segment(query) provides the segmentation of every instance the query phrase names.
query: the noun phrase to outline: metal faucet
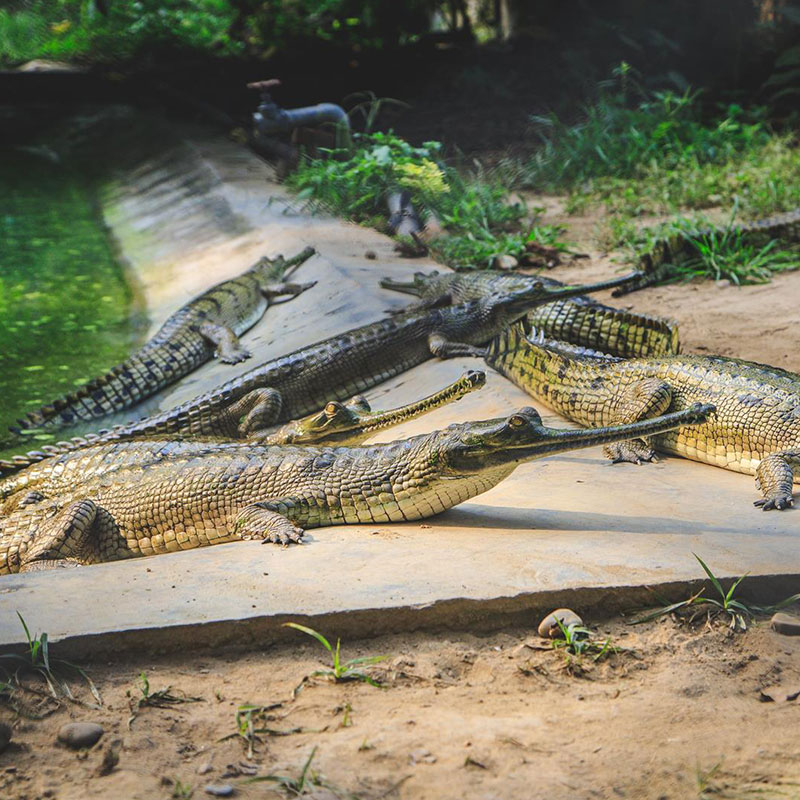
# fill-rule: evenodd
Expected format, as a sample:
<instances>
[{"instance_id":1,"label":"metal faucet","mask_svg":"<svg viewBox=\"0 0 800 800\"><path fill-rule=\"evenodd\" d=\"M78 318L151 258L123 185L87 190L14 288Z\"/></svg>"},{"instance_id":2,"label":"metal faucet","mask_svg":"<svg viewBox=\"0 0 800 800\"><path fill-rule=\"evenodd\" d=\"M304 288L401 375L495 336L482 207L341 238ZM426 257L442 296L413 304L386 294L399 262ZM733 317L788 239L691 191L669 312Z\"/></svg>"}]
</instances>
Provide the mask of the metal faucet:
<instances>
[{"instance_id":1,"label":"metal faucet","mask_svg":"<svg viewBox=\"0 0 800 800\"><path fill-rule=\"evenodd\" d=\"M248 88L261 92L261 101L253 116L254 133L256 137L272 137L289 132L298 127L312 127L330 122L336 124L337 140L341 131L349 136L350 126L349 117L341 106L331 103L321 103L311 106L287 110L278 106L271 97L271 91L282 84L279 79L271 79L246 84Z\"/></svg>"}]
</instances>

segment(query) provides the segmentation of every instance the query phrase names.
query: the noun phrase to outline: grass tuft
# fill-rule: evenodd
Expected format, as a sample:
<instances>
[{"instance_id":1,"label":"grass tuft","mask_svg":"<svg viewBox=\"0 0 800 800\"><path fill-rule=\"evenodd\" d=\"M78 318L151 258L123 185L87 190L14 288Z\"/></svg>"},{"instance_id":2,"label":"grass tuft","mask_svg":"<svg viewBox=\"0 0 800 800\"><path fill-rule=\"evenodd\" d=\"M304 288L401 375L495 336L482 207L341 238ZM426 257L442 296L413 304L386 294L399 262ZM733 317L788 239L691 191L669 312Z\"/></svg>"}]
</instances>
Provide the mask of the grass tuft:
<instances>
[{"instance_id":1,"label":"grass tuft","mask_svg":"<svg viewBox=\"0 0 800 800\"><path fill-rule=\"evenodd\" d=\"M341 660L340 649L341 642L338 638L335 647L320 633L311 628L297 623L284 623L284 627L292 628L316 639L331 654L332 660L330 669L314 671L310 677L327 677L338 683L357 681L366 683L377 688L385 688L377 681L360 668L372 666L385 660L389 656L372 656L355 658L345 661Z\"/></svg>"},{"instance_id":2,"label":"grass tuft","mask_svg":"<svg viewBox=\"0 0 800 800\"><path fill-rule=\"evenodd\" d=\"M703 616L709 624L715 619L721 616L727 619L730 629L734 631L746 631L749 623L759 614L769 614L800 601L800 593L793 595L774 605L761 606L736 597L736 591L747 574L740 576L725 590L721 582L707 565L698 555L693 553L709 580L716 594L711 596L706 596L704 588L685 600L662 606L639 618L632 621L631 624L642 624L670 614L681 615L690 625L695 623Z\"/></svg>"},{"instance_id":3,"label":"grass tuft","mask_svg":"<svg viewBox=\"0 0 800 800\"><path fill-rule=\"evenodd\" d=\"M79 702L74 695L68 682L70 677L77 676L85 682L98 706L103 704L102 698L96 686L87 673L80 667L62 659L51 658L49 651L49 641L47 633L32 635L23 617L16 612L25 634L28 651L23 654L8 654L0 655L0 670L4 678L0 682L0 696L12 700L18 690L34 691L31 687L22 683L23 676L31 674L43 680L52 699L57 700L65 698L71 701Z\"/></svg>"},{"instance_id":4,"label":"grass tuft","mask_svg":"<svg viewBox=\"0 0 800 800\"><path fill-rule=\"evenodd\" d=\"M580 213L590 205L603 204L609 212L630 215L673 213L681 209L703 209L737 204L745 219L800 207L800 150L794 134L776 134L767 123L765 108L746 109L732 103L709 114L699 92L688 89L645 90L632 67L624 63L614 71L613 78L600 85L595 101L583 108L582 119L576 122L564 120L553 114L533 118L542 145L524 167L526 185L539 191L568 192L567 212Z\"/></svg>"}]
</instances>

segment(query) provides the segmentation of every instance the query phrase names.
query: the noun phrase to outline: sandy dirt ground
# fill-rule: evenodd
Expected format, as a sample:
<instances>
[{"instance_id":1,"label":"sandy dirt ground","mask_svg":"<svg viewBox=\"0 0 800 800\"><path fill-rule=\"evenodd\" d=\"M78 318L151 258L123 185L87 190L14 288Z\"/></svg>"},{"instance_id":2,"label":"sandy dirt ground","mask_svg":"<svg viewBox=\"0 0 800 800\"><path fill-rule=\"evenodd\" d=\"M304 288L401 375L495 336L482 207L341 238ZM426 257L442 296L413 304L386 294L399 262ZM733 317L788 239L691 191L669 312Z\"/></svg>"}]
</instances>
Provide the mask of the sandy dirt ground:
<instances>
[{"instance_id":1,"label":"sandy dirt ground","mask_svg":"<svg viewBox=\"0 0 800 800\"><path fill-rule=\"evenodd\" d=\"M634 628L619 619L588 621L602 641L607 635L620 651L596 663L588 656L568 666L563 652L550 649L535 633L537 619L528 628L478 636L465 632L418 633L343 644L344 658L386 654L388 659L370 670L383 689L358 682L336 684L322 676L308 680L294 698L291 692L313 671L325 668L322 648L298 632L297 645L235 652L197 652L85 665L104 697L101 709L62 700L58 705L31 693L20 695L26 714L0 703L0 719L13 727L13 742L0 756L0 796L3 800L207 797L205 786L230 786L239 797L292 796L292 789L273 780L252 782L252 778L297 777L313 752L303 795L316 798L472 798L506 800L597 798L800 798L800 699L786 700L800 693L800 639L778 635L763 620L744 633L732 633L722 623L689 628L669 618ZM800 354L793 334L800 320L800 273L782 275L766 286L736 288L704 283L652 289L623 298L623 305L679 319L685 350L741 356L800 371ZM100 722L106 733L92 749L75 752L55 741L64 722ZM618 267L594 251L594 258L553 271L561 279L593 279ZM197 702L138 707L143 671L153 693L168 687L175 697L197 697ZM574 219L568 239L591 253L594 219ZM250 716L257 733L250 741L237 733L237 709L245 703L267 708ZM71 681L85 702L92 699L79 680Z\"/></svg>"},{"instance_id":2,"label":"sandy dirt ground","mask_svg":"<svg viewBox=\"0 0 800 800\"><path fill-rule=\"evenodd\" d=\"M296 779L313 753L304 795L321 800L340 798L478 798L559 800L563 798L800 798L800 700L786 700L800 693L800 639L778 635L763 621L744 633L731 633L723 623L690 627L665 618L633 628L623 620L589 621L599 641L609 638L619 651L596 663L589 656L570 661L537 636L534 627L478 636L462 632L415 634L343 643L343 658L387 655L386 661L368 669L383 689L360 682L335 683L325 677L302 679L329 664L320 645L298 632L298 644L261 651L189 654L86 666L103 695L104 706L97 710L66 701L54 709L48 702L26 694L27 710L48 714L41 720L15 716L8 707L0 708L0 719L14 724L14 741L0 757L0 795L8 800L110 798L208 797L205 787L230 786L237 797L295 796L273 780L251 781L278 775ZM93 749L75 752L55 742L58 730L66 721L98 721L106 732ZM152 693L170 687L172 696L200 698L194 702L138 707L144 671ZM253 739L239 736L236 713L245 703L267 708L252 716Z\"/></svg>"}]
</instances>

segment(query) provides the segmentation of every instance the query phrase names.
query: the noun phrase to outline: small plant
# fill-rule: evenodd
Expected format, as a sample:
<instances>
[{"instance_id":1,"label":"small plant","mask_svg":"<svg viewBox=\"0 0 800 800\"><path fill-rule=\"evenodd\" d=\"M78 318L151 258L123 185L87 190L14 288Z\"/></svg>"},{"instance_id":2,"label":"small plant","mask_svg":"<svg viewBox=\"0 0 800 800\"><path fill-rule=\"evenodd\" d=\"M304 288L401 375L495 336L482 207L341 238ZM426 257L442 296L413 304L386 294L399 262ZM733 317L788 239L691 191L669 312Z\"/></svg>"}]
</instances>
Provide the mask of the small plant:
<instances>
[{"instance_id":1,"label":"small plant","mask_svg":"<svg viewBox=\"0 0 800 800\"><path fill-rule=\"evenodd\" d=\"M95 684L84 670L76 665L62 659L51 658L49 652L49 642L47 633L32 635L23 617L17 612L18 617L22 625L27 642L27 652L23 654L10 654L0 655L0 667L5 675L5 679L0 685L0 694L4 692L12 695L16 689L25 688L20 681L21 676L27 673L32 673L42 678L46 684L51 697L57 700L63 697L76 702L66 677L71 674L76 675L84 680L98 705L102 705L102 698ZM9 665L15 665L16 669L11 669Z\"/></svg>"},{"instance_id":2,"label":"small plant","mask_svg":"<svg viewBox=\"0 0 800 800\"><path fill-rule=\"evenodd\" d=\"M190 784L186 784L175 778L173 785L173 788L171 796L174 800L189 800L193 795L193 788Z\"/></svg>"},{"instance_id":3,"label":"small plant","mask_svg":"<svg viewBox=\"0 0 800 800\"><path fill-rule=\"evenodd\" d=\"M182 692L173 693L171 685L157 691L151 691L149 680L146 674L143 670L139 676L139 687L140 696L135 699L131 698L131 715L128 720L128 728L132 726L139 710L146 707L168 708L180 704L198 702L202 702L202 698L189 696ZM131 697L130 690L126 694Z\"/></svg>"},{"instance_id":4,"label":"small plant","mask_svg":"<svg viewBox=\"0 0 800 800\"><path fill-rule=\"evenodd\" d=\"M368 667L384 661L388 656L372 656L356 658L342 661L340 655L341 640L337 638L335 649L324 636L315 630L297 623L284 623L284 627L290 627L314 638L324 646L332 656L331 669L314 671L310 677L324 677L331 678L338 683L354 681L361 681L378 688L383 688L381 684L364 672L360 671L357 667Z\"/></svg>"},{"instance_id":5,"label":"small plant","mask_svg":"<svg viewBox=\"0 0 800 800\"><path fill-rule=\"evenodd\" d=\"M272 774L250 778L245 783L253 783L268 782L273 783L289 797L297 797L314 793L314 788L321 788L334 797L348 798L346 800L359 800L355 795L344 792L323 779L319 773L310 767L318 749L315 745L297 777Z\"/></svg>"},{"instance_id":6,"label":"small plant","mask_svg":"<svg viewBox=\"0 0 800 800\"><path fill-rule=\"evenodd\" d=\"M296 728L284 730L266 727L265 723L278 719L272 712L282 707L283 703L279 702L267 705L242 704L238 707L235 715L237 731L224 737L219 741L224 741L234 737L239 737L246 743L248 757L253 758L256 743L262 742L260 735L277 736L286 736L303 732L303 728Z\"/></svg>"},{"instance_id":7,"label":"small plant","mask_svg":"<svg viewBox=\"0 0 800 800\"><path fill-rule=\"evenodd\" d=\"M569 253L567 245L559 240L565 228L555 225L539 225L531 228L528 232L506 233L497 233L483 229L471 232L446 236L433 240L429 245L430 250L436 258L456 269L484 269L492 267L496 258L502 255L511 255L524 263L528 259L531 244L551 248L560 253Z\"/></svg>"},{"instance_id":8,"label":"small plant","mask_svg":"<svg viewBox=\"0 0 800 800\"><path fill-rule=\"evenodd\" d=\"M154 691L151 690L149 679L143 670L139 676L139 688L141 696L137 699L137 708L148 707L153 707L166 708L178 704L197 702L202 702L202 698L189 696L181 691L175 695L172 691L172 687L168 686L162 689Z\"/></svg>"},{"instance_id":9,"label":"small plant","mask_svg":"<svg viewBox=\"0 0 800 800\"><path fill-rule=\"evenodd\" d=\"M693 553L713 586L717 596L707 597L702 589L687 599L660 607L640 618L633 620L630 624L642 624L672 613L688 612L687 620L691 625L704 615L709 623L720 615L726 617L730 628L735 631L745 631L749 622L758 614L768 614L800 601L800 593L793 595L774 605L760 606L735 597L736 591L747 573L736 579L726 591L719 580L704 561L698 555Z\"/></svg>"},{"instance_id":10,"label":"small plant","mask_svg":"<svg viewBox=\"0 0 800 800\"><path fill-rule=\"evenodd\" d=\"M591 638L593 632L589 629L573 623L568 626L564 626L561 620L556 619L562 637L553 640L552 647L555 651L563 648L568 666L572 663L571 656L580 658L584 656L592 656L592 662L598 662L612 654L617 652L617 648L611 645L610 639L599 641Z\"/></svg>"}]
</instances>

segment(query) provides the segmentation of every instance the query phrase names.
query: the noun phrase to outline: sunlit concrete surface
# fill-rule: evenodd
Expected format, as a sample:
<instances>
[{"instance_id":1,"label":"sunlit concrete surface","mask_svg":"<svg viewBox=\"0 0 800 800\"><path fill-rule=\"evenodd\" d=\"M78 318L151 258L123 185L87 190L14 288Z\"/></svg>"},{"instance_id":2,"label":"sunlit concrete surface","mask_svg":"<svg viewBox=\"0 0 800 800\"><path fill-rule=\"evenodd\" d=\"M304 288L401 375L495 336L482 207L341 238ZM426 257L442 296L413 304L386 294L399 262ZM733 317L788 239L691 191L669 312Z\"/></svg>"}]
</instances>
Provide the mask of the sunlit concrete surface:
<instances>
[{"instance_id":1,"label":"sunlit concrete surface","mask_svg":"<svg viewBox=\"0 0 800 800\"><path fill-rule=\"evenodd\" d=\"M762 513L751 505L757 495L752 478L671 457L651 466L610 465L596 447L526 464L493 490L422 524L344 526L310 531L305 544L289 548L246 542L90 567L0 578L0 646L20 641L22 632L15 612L75 655L143 648L169 649L194 645L272 641L282 636L281 621L304 618L332 633L366 634L424 626L487 625L508 621L536 623L537 611L556 605L619 610L653 600L644 587L659 587L662 594L686 596L686 583L704 577L691 553L698 553L721 577L750 573L751 591L767 598L800 590L800 511ZM403 306L407 297L379 289L378 278L436 268L431 261L396 258L390 240L371 230L303 212L271 178L269 168L237 146L219 138L189 138L171 159L144 163L105 192L106 218L139 282L154 331L171 311L210 285L240 272L263 254L292 254L310 244L320 253L296 272L297 280L318 280L317 286L294 301L272 307L244 341L255 357L241 365L209 364L146 403L138 412L175 405L265 360L380 317L387 308ZM535 402L503 378L491 372L486 387L456 403L381 434L384 440L432 430L456 421L499 416ZM418 399L482 363L473 358L431 361L368 393L376 409ZM546 409L538 407L548 425L568 425Z\"/></svg>"}]
</instances>

